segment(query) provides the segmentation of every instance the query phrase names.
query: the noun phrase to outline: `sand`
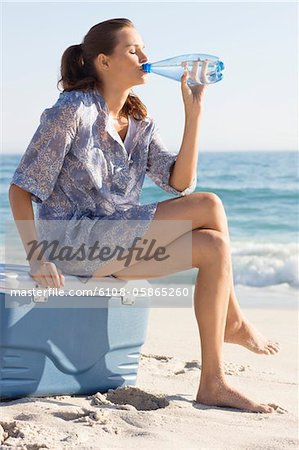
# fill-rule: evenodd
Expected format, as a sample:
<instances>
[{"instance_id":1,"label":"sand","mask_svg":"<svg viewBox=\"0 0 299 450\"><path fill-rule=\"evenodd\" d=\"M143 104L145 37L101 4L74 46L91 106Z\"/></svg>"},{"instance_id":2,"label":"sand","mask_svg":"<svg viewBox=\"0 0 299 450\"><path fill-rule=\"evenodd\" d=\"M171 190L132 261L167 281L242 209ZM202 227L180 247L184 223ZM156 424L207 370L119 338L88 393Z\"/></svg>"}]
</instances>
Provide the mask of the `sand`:
<instances>
[{"instance_id":1,"label":"sand","mask_svg":"<svg viewBox=\"0 0 299 450\"><path fill-rule=\"evenodd\" d=\"M262 414L243 412L227 408L206 407L193 402L197 390L201 367L197 325L192 308L162 309L151 309L147 340L143 347L136 386L117 389L104 394L97 393L87 396L60 396L41 398L26 398L1 403L0 449L35 449L46 448L54 450L65 449L199 449L251 450L256 449L292 449L298 447L297 409L298 403L297 388L297 314L295 306L297 293L286 285L276 287L264 288L236 287L239 300L247 316L261 332L281 343L281 352L275 356L257 355L239 346L225 343L224 352L225 371L229 383L257 401L264 403L270 402L279 406L273 414Z\"/></svg>"}]
</instances>

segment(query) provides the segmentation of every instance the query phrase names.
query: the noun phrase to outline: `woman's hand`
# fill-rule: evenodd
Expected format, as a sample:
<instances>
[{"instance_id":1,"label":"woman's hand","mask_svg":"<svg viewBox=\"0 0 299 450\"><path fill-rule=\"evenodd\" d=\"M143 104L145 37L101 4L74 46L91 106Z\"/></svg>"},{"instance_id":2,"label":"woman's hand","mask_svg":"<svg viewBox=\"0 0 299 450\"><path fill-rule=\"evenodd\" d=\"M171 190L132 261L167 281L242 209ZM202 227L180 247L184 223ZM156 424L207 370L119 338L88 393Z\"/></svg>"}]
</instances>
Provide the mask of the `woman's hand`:
<instances>
[{"instance_id":1,"label":"woman's hand","mask_svg":"<svg viewBox=\"0 0 299 450\"><path fill-rule=\"evenodd\" d=\"M54 287L59 288L64 286L64 277L54 263L45 261L37 261L35 262L31 262L30 265L31 269L29 273L34 280L40 285L45 288L50 287Z\"/></svg>"},{"instance_id":2,"label":"woman's hand","mask_svg":"<svg viewBox=\"0 0 299 450\"><path fill-rule=\"evenodd\" d=\"M188 71L185 66L184 72L181 78L181 89L185 110L187 116L192 115L199 115L201 111L203 97L205 91L206 85L201 85L189 86L187 82L189 75ZM198 62L195 61L191 70L191 79L198 82L197 75Z\"/></svg>"}]
</instances>

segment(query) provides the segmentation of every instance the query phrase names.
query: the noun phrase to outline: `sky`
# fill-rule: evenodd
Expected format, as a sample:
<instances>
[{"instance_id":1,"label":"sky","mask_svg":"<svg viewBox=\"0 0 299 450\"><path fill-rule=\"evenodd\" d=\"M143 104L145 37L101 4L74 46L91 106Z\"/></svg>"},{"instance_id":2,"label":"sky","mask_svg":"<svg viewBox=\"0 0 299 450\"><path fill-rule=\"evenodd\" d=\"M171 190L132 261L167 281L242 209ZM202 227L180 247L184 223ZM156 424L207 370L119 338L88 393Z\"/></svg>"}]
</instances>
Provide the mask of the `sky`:
<instances>
[{"instance_id":1,"label":"sky","mask_svg":"<svg viewBox=\"0 0 299 450\"><path fill-rule=\"evenodd\" d=\"M3 25L2 30L3 69L2 74L2 132L2 153L23 153L39 123L41 112L55 103L59 95L57 87L61 55L68 46L80 43L87 32L94 24L114 17L126 17L133 21L145 44L148 57L151 62L187 53L205 53L218 56L225 64L223 79L218 83L208 86L205 95L200 133L200 151L249 151L298 150L297 26L297 4L293 2L108 2L7 2L2 4ZM164 142L171 151L178 151L182 140L184 125L184 112L179 83L150 73L146 84L133 89L147 106L149 116L153 117L158 125Z\"/></svg>"}]
</instances>

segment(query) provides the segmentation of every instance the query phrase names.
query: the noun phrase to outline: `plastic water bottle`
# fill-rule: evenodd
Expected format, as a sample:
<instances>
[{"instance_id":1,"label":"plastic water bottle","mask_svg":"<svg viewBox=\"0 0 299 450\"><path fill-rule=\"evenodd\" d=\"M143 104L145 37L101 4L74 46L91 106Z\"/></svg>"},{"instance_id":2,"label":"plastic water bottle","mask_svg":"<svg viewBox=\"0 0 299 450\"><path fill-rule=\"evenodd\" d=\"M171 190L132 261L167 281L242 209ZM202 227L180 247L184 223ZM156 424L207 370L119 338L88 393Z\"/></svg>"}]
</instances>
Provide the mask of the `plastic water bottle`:
<instances>
[{"instance_id":1,"label":"plastic water bottle","mask_svg":"<svg viewBox=\"0 0 299 450\"><path fill-rule=\"evenodd\" d=\"M224 64L218 57L210 55L197 53L195 54L190 54L182 55L167 59L152 63L146 63L142 65L142 71L149 73L154 73L177 81L181 81L181 78L185 69L188 69L189 77L187 80L188 85L199 85L216 83L221 80L223 75L222 72L224 68Z\"/></svg>"}]
</instances>

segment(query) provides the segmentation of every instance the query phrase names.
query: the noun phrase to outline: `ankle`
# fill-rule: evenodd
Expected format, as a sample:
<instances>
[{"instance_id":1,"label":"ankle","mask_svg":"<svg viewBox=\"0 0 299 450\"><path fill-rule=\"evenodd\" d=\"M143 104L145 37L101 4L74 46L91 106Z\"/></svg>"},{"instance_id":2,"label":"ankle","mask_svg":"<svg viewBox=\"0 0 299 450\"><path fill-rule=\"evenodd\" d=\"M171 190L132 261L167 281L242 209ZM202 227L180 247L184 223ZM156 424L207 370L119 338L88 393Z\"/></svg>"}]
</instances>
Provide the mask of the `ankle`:
<instances>
[{"instance_id":1,"label":"ankle","mask_svg":"<svg viewBox=\"0 0 299 450\"><path fill-rule=\"evenodd\" d=\"M222 370L218 372L219 373L204 371L202 372L199 386L199 390L203 389L206 390L211 391L219 389L220 386L222 386L226 384L225 375L223 370Z\"/></svg>"},{"instance_id":2,"label":"ankle","mask_svg":"<svg viewBox=\"0 0 299 450\"><path fill-rule=\"evenodd\" d=\"M245 319L240 314L239 316L229 317L227 317L225 328L225 332L232 332L234 333L240 330L240 329L243 325L245 323Z\"/></svg>"}]
</instances>

